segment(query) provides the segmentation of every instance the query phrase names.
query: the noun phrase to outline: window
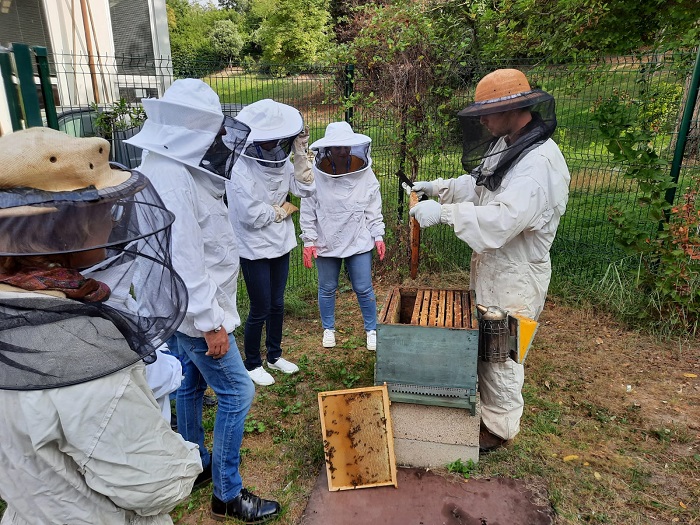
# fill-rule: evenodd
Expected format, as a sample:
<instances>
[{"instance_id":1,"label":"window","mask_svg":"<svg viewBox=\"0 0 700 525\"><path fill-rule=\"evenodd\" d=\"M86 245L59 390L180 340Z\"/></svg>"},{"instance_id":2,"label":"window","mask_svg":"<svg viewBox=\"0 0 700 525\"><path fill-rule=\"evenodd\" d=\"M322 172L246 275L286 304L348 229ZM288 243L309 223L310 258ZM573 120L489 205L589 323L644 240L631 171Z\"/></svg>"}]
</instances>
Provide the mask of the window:
<instances>
[{"instance_id":1,"label":"window","mask_svg":"<svg viewBox=\"0 0 700 525\"><path fill-rule=\"evenodd\" d=\"M0 9L0 45L7 47L13 43L21 43L33 46L42 46L48 49L49 55L52 52L47 23L42 0L12 0L8 2L2 2L2 9Z\"/></svg>"},{"instance_id":2,"label":"window","mask_svg":"<svg viewBox=\"0 0 700 525\"><path fill-rule=\"evenodd\" d=\"M153 75L155 71L153 44L148 0L110 0L109 3L115 50L117 58L117 70L118 74Z\"/></svg>"}]
</instances>

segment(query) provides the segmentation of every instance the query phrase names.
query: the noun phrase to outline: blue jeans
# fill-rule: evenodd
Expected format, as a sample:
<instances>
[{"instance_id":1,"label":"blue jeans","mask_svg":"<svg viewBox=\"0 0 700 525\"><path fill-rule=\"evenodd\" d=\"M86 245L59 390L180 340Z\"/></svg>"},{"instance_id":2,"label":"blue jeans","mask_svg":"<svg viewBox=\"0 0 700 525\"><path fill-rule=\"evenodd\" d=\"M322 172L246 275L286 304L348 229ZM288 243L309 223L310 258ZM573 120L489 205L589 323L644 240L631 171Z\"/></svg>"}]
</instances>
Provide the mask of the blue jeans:
<instances>
[{"instance_id":1,"label":"blue jeans","mask_svg":"<svg viewBox=\"0 0 700 525\"><path fill-rule=\"evenodd\" d=\"M348 272L352 287L356 295L362 313L365 331L376 330L377 320L376 300L372 284L372 253L371 251L344 258L319 257L315 260L318 271L318 301L323 329L335 329L335 303L341 265L343 261Z\"/></svg>"},{"instance_id":2,"label":"blue jeans","mask_svg":"<svg viewBox=\"0 0 700 525\"><path fill-rule=\"evenodd\" d=\"M239 494L243 486L239 471L240 451L244 430L244 423L254 396L254 386L244 366L233 335L229 334L229 350L220 360L205 355L207 348L206 339L190 337L177 331L168 343L174 354L178 356L182 364L184 378L176 397L176 409L179 432L185 440L198 444L203 467L212 464L213 494L222 501L229 501ZM204 430L202 424L202 399L208 384L217 395L218 404L213 437L213 451L211 456L204 443Z\"/></svg>"},{"instance_id":3,"label":"blue jeans","mask_svg":"<svg viewBox=\"0 0 700 525\"><path fill-rule=\"evenodd\" d=\"M282 350L281 346L284 310L284 295L289 269L289 253L277 258L252 260L240 258L241 268L250 300L250 308L244 331L245 366L247 370L252 370L263 365L260 349L263 325L267 333L265 343L267 354L267 362L274 362L282 356Z\"/></svg>"}]
</instances>

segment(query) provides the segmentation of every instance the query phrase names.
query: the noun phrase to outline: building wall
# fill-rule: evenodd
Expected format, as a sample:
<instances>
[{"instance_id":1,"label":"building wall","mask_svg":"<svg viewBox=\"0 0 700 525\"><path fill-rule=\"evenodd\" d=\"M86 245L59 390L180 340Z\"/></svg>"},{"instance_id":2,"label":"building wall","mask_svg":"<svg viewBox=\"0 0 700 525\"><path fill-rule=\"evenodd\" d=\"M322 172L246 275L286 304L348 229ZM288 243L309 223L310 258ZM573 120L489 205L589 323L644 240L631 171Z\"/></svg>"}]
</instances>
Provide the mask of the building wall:
<instances>
[{"instance_id":1,"label":"building wall","mask_svg":"<svg viewBox=\"0 0 700 525\"><path fill-rule=\"evenodd\" d=\"M53 81L58 92L59 108L87 106L95 102L103 106L118 102L121 96L132 102L146 96L160 96L172 81L172 69L165 0L10 0L9 9L0 14L0 28L7 27L8 31L0 31L0 35L7 34L8 39L32 45L46 46L51 54ZM5 100L0 102L0 125L4 131L12 128ZM0 44L8 45L12 41L4 42L0 36Z\"/></svg>"}]
</instances>

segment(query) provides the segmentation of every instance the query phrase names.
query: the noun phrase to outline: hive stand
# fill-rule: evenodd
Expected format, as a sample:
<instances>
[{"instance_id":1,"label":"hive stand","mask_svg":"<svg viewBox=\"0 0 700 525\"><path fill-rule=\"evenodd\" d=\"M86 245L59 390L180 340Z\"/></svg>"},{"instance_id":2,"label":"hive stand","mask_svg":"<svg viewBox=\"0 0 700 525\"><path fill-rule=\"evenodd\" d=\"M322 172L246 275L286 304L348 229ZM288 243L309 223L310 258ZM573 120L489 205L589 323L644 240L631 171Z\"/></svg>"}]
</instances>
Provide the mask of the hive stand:
<instances>
[{"instance_id":1,"label":"hive stand","mask_svg":"<svg viewBox=\"0 0 700 525\"><path fill-rule=\"evenodd\" d=\"M477 390L478 326L473 292L462 290L395 287L389 295L378 319L375 385L386 384L391 402L390 410L394 431L394 447L397 464L418 467L441 467L458 459L478 461L479 413Z\"/></svg>"}]
</instances>

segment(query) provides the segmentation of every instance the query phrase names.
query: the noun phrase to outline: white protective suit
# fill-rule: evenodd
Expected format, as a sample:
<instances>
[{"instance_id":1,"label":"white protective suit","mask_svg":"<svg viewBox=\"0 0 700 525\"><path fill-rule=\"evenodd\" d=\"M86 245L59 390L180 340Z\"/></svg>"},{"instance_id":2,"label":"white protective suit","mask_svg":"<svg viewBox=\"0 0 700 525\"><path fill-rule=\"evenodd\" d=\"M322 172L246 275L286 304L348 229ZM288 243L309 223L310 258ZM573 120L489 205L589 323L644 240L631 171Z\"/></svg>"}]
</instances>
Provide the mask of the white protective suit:
<instances>
[{"instance_id":1,"label":"white protective suit","mask_svg":"<svg viewBox=\"0 0 700 525\"><path fill-rule=\"evenodd\" d=\"M177 215L172 227L173 246L172 263L175 270L187 285L189 297L186 316L178 331L192 337L204 338L204 333L221 326L230 334L241 322L236 306L237 280L240 265L236 238L228 220L226 207L223 202L225 179L196 166L218 131L223 115L218 97L208 86L194 79L177 80L167 91L168 98L142 100L148 116L142 130L127 142L149 152L138 169L149 178L167 208ZM181 125L163 124L174 121L174 114L181 118Z\"/></svg>"},{"instance_id":2,"label":"white protective suit","mask_svg":"<svg viewBox=\"0 0 700 525\"><path fill-rule=\"evenodd\" d=\"M441 222L453 225L455 234L472 248L470 288L475 290L477 302L486 306L495 305L513 313L537 319L543 308L551 275L550 250L560 219L566 208L570 176L565 160L555 142L550 139L528 153L509 169L498 189L492 192L482 186L475 186L475 179L469 173L454 179L433 181L433 189L441 204L454 204L442 207ZM509 359L502 363L478 362L478 372L482 419L492 433L504 439L511 439L518 433L524 404L521 391L524 380L524 367ZM486 158L485 163L497 165L499 155ZM497 143L496 148L502 149L503 145Z\"/></svg>"},{"instance_id":3,"label":"white protective suit","mask_svg":"<svg viewBox=\"0 0 700 525\"><path fill-rule=\"evenodd\" d=\"M240 244L239 257L252 260L277 258L291 251L297 244L294 223L290 218L275 223L276 213L275 206L283 205L289 192L303 198L311 196L315 191L315 182L305 183L299 182L295 177L295 167L289 159L280 167L271 167L263 166L256 160L241 156L235 165L232 177L226 188L229 207L229 218Z\"/></svg>"},{"instance_id":4,"label":"white protective suit","mask_svg":"<svg viewBox=\"0 0 700 525\"><path fill-rule=\"evenodd\" d=\"M173 524L168 512L189 495L196 477L202 469L197 446L182 439L161 416L160 409L145 378L143 362L139 362L107 376L71 386L30 391L0 390L0 497L10 503L1 520L2 525L160 525ZM49 295L22 291L1 291L0 297L39 297L45 299ZM82 318L62 321L67 330ZM57 348L57 354L67 350Z\"/></svg>"},{"instance_id":5,"label":"white protective suit","mask_svg":"<svg viewBox=\"0 0 700 525\"><path fill-rule=\"evenodd\" d=\"M340 176L330 176L313 165L317 193L301 200L300 218L301 238L305 246L316 246L318 256L343 258L373 250L376 241L382 241L385 230L381 208L382 203L379 183L372 169L370 160L367 166L359 171Z\"/></svg>"},{"instance_id":6,"label":"white protective suit","mask_svg":"<svg viewBox=\"0 0 700 525\"><path fill-rule=\"evenodd\" d=\"M167 345L164 345L156 350L156 361L147 365L145 371L147 383L152 390L154 396L161 410L161 414L165 421L171 423L171 407L169 395L178 389L181 384L183 375L181 363L177 358L169 353Z\"/></svg>"}]
</instances>

